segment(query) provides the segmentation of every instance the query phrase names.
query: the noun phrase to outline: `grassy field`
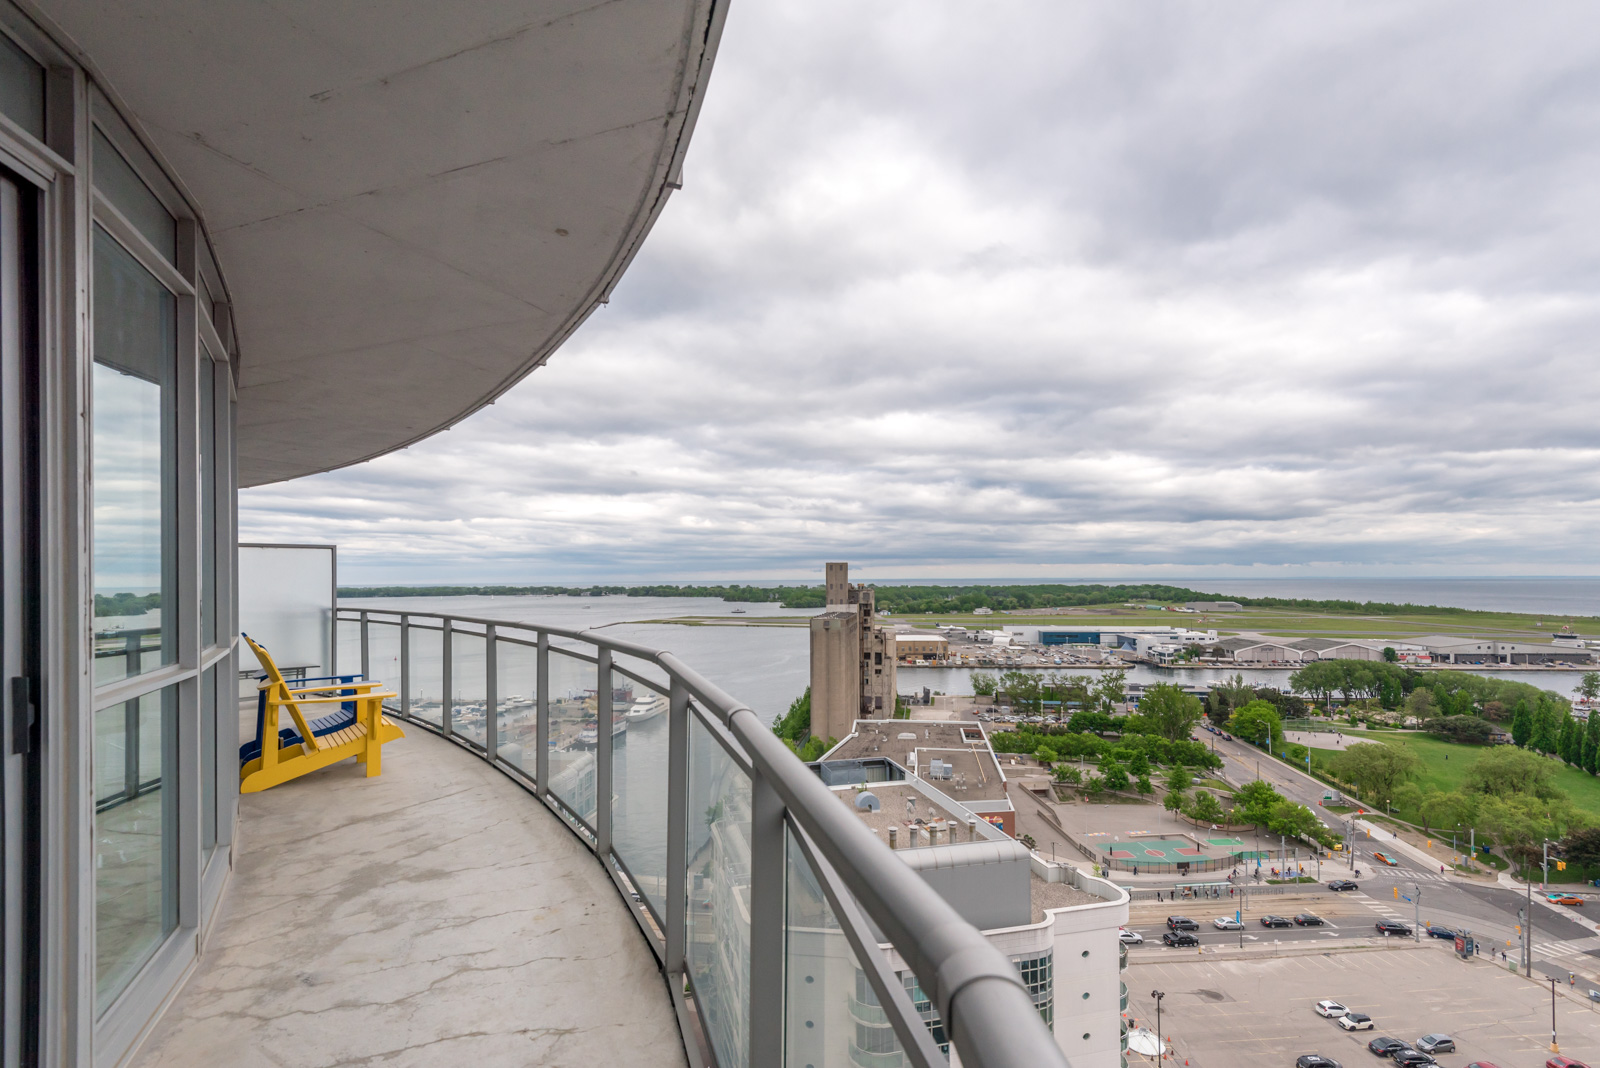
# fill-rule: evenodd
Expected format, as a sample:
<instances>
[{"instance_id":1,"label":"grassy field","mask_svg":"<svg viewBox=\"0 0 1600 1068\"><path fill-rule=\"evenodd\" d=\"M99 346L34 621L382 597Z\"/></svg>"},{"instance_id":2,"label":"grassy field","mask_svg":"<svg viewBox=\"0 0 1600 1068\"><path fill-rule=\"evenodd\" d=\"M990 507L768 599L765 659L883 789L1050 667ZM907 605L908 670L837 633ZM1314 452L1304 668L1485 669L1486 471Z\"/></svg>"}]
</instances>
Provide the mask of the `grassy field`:
<instances>
[{"instance_id":1,"label":"grassy field","mask_svg":"<svg viewBox=\"0 0 1600 1068\"><path fill-rule=\"evenodd\" d=\"M1414 733L1378 732L1347 730L1344 734L1411 749L1423 762L1417 781L1425 790L1430 787L1444 791L1459 790L1475 760L1488 750L1484 747L1465 745ZM1554 781L1577 806L1600 818L1600 779L1552 758L1550 762L1555 769ZM1335 750L1313 748L1313 763L1324 763L1337 754ZM1421 824L1417 812L1396 809L1395 813L1408 821Z\"/></svg>"},{"instance_id":2,"label":"grassy field","mask_svg":"<svg viewBox=\"0 0 1600 1068\"><path fill-rule=\"evenodd\" d=\"M1324 636L1375 638L1405 638L1437 633L1475 636L1549 640L1549 635L1568 623L1577 634L1600 638L1600 619L1589 617L1546 616L1492 612L1420 611L1404 615L1371 616L1350 612L1325 612L1284 608L1252 608L1236 613L1194 614L1132 609L1091 607L1040 611L1003 612L985 616L959 615L904 616L913 623L932 626L941 623L990 629L1006 625L1177 625L1228 632L1248 631L1287 637Z\"/></svg>"}]
</instances>

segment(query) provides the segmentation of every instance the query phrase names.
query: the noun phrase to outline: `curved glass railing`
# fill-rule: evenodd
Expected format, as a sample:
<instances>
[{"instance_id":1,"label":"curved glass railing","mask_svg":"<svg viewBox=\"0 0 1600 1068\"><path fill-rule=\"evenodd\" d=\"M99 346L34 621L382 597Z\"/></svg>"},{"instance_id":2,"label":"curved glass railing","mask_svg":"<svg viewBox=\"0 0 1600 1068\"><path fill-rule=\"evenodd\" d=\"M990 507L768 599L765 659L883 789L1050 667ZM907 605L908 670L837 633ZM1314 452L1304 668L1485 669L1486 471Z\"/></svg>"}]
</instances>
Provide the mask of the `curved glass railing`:
<instances>
[{"instance_id":1,"label":"curved glass railing","mask_svg":"<svg viewBox=\"0 0 1600 1068\"><path fill-rule=\"evenodd\" d=\"M758 716L669 653L593 632L435 613L342 609L336 613L342 670L354 667L399 693L391 712L454 741L517 781L566 822L607 870L665 971L686 1048L717 1068L793 1065L942 1068L947 1062L907 993L907 970L933 1000L963 1063L973 1068L1066 1068L1066 1062L1011 962L860 823ZM881 1013L889 1029L873 1035L857 1028L869 1007ZM878 1006L856 995L863 976Z\"/></svg>"},{"instance_id":2,"label":"curved glass railing","mask_svg":"<svg viewBox=\"0 0 1600 1068\"><path fill-rule=\"evenodd\" d=\"M1126 1013L1128 1008L1129 1000L1128 988L1126 982L1120 982L1120 1011Z\"/></svg>"}]
</instances>

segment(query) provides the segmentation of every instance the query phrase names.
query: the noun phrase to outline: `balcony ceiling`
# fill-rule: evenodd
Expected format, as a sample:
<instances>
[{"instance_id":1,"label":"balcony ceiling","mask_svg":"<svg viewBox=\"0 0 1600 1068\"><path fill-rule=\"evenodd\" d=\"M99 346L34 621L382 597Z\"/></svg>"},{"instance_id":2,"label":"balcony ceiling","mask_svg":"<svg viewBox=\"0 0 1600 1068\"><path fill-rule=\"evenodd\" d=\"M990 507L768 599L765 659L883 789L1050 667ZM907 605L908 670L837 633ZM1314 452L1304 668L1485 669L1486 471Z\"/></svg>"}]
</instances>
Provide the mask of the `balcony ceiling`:
<instances>
[{"instance_id":1,"label":"balcony ceiling","mask_svg":"<svg viewBox=\"0 0 1600 1068\"><path fill-rule=\"evenodd\" d=\"M241 484L256 485L344 466L405 446L455 423L495 398L544 361L610 292L675 185L721 25L720 0L636 0L443 4L430 0L267 2L260 0L40 0L44 18L73 44L198 208L227 286L240 356L239 461Z\"/></svg>"}]
</instances>

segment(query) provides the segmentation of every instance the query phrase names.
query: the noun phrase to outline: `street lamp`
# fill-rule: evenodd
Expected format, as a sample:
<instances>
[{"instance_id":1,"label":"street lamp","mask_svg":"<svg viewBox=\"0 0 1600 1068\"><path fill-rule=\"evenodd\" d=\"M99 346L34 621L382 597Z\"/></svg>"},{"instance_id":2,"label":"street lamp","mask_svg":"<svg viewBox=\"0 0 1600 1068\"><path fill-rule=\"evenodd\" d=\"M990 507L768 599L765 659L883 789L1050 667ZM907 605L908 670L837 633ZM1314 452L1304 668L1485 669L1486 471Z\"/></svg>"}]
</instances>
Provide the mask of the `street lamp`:
<instances>
[{"instance_id":1,"label":"street lamp","mask_svg":"<svg viewBox=\"0 0 1600 1068\"><path fill-rule=\"evenodd\" d=\"M1165 1060L1165 1044L1161 1024L1162 999L1166 996L1164 991L1152 990L1151 995L1156 1000L1158 1050L1161 1059Z\"/></svg>"},{"instance_id":2,"label":"street lamp","mask_svg":"<svg viewBox=\"0 0 1600 1068\"><path fill-rule=\"evenodd\" d=\"M1556 1028L1556 978L1552 976L1549 980L1551 987L1551 1036L1550 1049L1552 1053L1559 1053Z\"/></svg>"}]
</instances>

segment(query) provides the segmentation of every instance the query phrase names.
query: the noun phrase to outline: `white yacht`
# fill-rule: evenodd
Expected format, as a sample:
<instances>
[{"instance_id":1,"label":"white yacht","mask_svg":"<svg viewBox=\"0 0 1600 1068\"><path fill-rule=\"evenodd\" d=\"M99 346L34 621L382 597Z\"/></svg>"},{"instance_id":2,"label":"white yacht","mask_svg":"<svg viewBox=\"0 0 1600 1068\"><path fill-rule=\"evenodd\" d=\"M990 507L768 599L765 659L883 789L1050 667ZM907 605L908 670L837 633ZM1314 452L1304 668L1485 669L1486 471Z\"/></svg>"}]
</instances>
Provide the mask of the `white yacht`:
<instances>
[{"instance_id":1,"label":"white yacht","mask_svg":"<svg viewBox=\"0 0 1600 1068\"><path fill-rule=\"evenodd\" d=\"M650 693L646 697L635 700L626 711L625 718L629 724L638 724L655 718L666 712L669 707L668 699L665 695L657 693Z\"/></svg>"}]
</instances>

